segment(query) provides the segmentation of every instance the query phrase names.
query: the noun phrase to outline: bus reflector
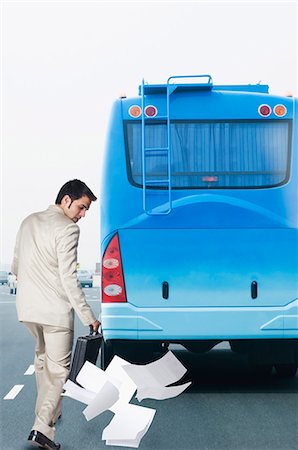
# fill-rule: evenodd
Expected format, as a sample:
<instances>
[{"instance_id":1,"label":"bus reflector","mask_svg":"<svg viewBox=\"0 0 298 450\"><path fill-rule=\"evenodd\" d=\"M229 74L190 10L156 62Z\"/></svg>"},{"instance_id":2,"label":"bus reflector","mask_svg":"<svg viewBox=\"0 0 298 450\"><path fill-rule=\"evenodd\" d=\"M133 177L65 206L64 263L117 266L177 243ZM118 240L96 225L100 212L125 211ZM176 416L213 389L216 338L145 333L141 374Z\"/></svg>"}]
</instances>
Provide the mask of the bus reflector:
<instances>
[{"instance_id":1,"label":"bus reflector","mask_svg":"<svg viewBox=\"0 0 298 450\"><path fill-rule=\"evenodd\" d=\"M216 176L203 176L202 179L202 181L207 182L216 182L218 181L218 177Z\"/></svg>"},{"instance_id":2,"label":"bus reflector","mask_svg":"<svg viewBox=\"0 0 298 450\"><path fill-rule=\"evenodd\" d=\"M125 290L121 256L119 242L118 234L116 234L111 240L107 247L105 252L103 256L102 265L102 302L126 302L126 294Z\"/></svg>"},{"instance_id":3,"label":"bus reflector","mask_svg":"<svg viewBox=\"0 0 298 450\"><path fill-rule=\"evenodd\" d=\"M117 296L122 293L122 287L116 284L109 284L111 285L107 285L104 289L104 293L109 296Z\"/></svg>"},{"instance_id":4,"label":"bus reflector","mask_svg":"<svg viewBox=\"0 0 298 450\"><path fill-rule=\"evenodd\" d=\"M142 112L141 108L139 107L141 106L136 105L132 105L129 109L128 113L129 113L130 116L136 118L140 117L140 116Z\"/></svg>"},{"instance_id":5,"label":"bus reflector","mask_svg":"<svg viewBox=\"0 0 298 450\"><path fill-rule=\"evenodd\" d=\"M274 107L274 112L276 116L283 117L287 112L287 110L285 106L281 104L279 104Z\"/></svg>"},{"instance_id":6,"label":"bus reflector","mask_svg":"<svg viewBox=\"0 0 298 450\"><path fill-rule=\"evenodd\" d=\"M157 111L158 112L156 107L152 105L148 105L147 107L146 105L145 111L145 115L148 117L155 117L157 115Z\"/></svg>"},{"instance_id":7,"label":"bus reflector","mask_svg":"<svg viewBox=\"0 0 298 450\"><path fill-rule=\"evenodd\" d=\"M266 104L263 104L259 106L258 111L260 115L266 117L264 116L269 116L271 113L271 108L270 106Z\"/></svg>"},{"instance_id":8,"label":"bus reflector","mask_svg":"<svg viewBox=\"0 0 298 450\"><path fill-rule=\"evenodd\" d=\"M103 264L106 269L111 269L115 268L119 266L119 261L117 259L113 258L107 258L109 259L105 259Z\"/></svg>"}]
</instances>

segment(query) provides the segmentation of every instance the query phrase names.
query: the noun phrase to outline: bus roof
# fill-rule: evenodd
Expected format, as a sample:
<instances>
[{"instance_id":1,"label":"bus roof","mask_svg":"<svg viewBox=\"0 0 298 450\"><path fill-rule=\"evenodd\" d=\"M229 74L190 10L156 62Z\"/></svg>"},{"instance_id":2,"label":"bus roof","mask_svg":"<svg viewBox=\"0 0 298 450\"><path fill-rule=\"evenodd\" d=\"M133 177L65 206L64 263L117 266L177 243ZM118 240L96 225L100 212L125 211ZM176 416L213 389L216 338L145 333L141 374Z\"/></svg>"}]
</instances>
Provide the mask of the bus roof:
<instances>
[{"instance_id":1,"label":"bus roof","mask_svg":"<svg viewBox=\"0 0 298 450\"><path fill-rule=\"evenodd\" d=\"M245 85L214 85L211 83L194 83L188 84L184 83L182 84L170 84L172 91L200 91L204 90L223 91L245 92L264 93L269 93L269 86L267 85L258 84L252 85L253 84ZM144 94L166 94L167 90L167 84L154 84L150 85L148 84L144 84ZM142 96L142 87L140 84L138 94Z\"/></svg>"}]
</instances>

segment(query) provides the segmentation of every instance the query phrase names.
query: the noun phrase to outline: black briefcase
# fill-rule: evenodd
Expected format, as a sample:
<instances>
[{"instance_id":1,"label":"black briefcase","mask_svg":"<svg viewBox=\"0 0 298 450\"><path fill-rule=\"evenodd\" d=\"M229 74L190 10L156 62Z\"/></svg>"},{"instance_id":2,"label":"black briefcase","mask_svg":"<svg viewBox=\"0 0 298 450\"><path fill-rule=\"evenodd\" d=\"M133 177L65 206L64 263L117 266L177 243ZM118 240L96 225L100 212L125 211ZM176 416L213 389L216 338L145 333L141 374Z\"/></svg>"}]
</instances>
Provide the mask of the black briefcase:
<instances>
[{"instance_id":1,"label":"black briefcase","mask_svg":"<svg viewBox=\"0 0 298 450\"><path fill-rule=\"evenodd\" d=\"M93 333L93 329L94 328L90 327L90 335L78 337L75 348L72 360L69 376L68 378L72 381L78 384L76 381L76 378L79 372L86 361L96 364L102 340L102 334L99 333L95 334Z\"/></svg>"}]
</instances>

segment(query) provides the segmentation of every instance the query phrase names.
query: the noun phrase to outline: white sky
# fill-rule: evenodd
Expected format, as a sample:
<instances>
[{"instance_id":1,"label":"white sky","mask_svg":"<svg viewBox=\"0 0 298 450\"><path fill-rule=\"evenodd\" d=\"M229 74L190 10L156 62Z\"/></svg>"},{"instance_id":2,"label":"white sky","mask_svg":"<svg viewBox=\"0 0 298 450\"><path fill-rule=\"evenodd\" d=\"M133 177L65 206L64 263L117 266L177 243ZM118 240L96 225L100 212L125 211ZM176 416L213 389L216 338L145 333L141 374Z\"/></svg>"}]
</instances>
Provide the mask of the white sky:
<instances>
[{"instance_id":1,"label":"white sky","mask_svg":"<svg viewBox=\"0 0 298 450\"><path fill-rule=\"evenodd\" d=\"M199 74L210 73L215 84L247 84L261 82L269 85L271 93L284 95L290 92L297 97L297 2L280 1L246 2L161 1L113 2L14 1L1 1L1 226L0 259L2 267L11 262L16 232L23 218L32 212L46 209L55 199L59 189L68 179L79 178L86 182L99 198L80 223L81 231L79 258L81 267L94 269L99 257L100 238L99 234L100 168L110 110L113 102L122 93L135 96L142 78L151 83L164 83L170 75Z\"/></svg>"}]
</instances>

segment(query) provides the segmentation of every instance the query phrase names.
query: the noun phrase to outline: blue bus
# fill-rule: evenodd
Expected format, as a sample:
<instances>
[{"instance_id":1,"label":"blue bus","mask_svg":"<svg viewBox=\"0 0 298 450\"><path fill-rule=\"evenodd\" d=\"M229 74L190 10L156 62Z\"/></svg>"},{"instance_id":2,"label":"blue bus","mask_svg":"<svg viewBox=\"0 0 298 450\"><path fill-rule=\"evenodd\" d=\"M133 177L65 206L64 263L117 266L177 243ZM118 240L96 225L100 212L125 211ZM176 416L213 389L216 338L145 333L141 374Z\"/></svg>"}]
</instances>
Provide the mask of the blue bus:
<instances>
[{"instance_id":1,"label":"blue bus","mask_svg":"<svg viewBox=\"0 0 298 450\"><path fill-rule=\"evenodd\" d=\"M222 341L228 341L233 351L246 354L250 363L261 371L268 373L274 368L280 376L296 375L298 356L298 233L298 205L297 98L270 95L268 85L214 85L210 75L170 77L165 84L148 84L143 81L135 98L121 98L116 101L112 111L103 168L101 198L102 304L102 322L103 338L101 363L104 368L116 353L134 361L141 355L149 360L173 343L180 344L192 352L206 352Z\"/></svg>"}]
</instances>

